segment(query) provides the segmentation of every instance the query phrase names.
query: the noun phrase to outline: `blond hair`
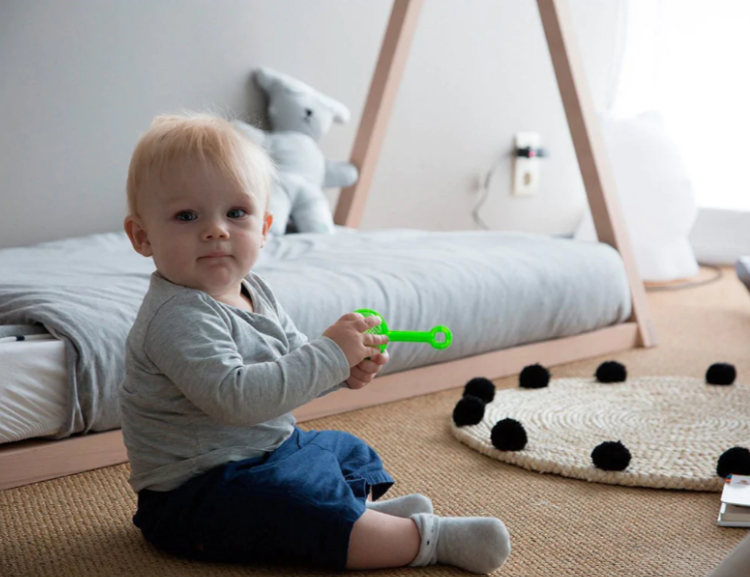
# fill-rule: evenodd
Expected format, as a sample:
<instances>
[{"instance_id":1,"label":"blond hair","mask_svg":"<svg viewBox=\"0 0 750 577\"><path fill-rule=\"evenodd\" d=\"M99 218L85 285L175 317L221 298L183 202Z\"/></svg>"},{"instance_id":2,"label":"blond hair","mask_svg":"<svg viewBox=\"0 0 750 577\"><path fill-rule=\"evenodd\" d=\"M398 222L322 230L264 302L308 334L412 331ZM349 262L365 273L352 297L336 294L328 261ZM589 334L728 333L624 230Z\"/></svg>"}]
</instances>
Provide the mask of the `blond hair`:
<instances>
[{"instance_id":1,"label":"blond hair","mask_svg":"<svg viewBox=\"0 0 750 577\"><path fill-rule=\"evenodd\" d=\"M155 117L150 127L140 138L132 155L127 178L127 197L129 214L137 215L139 194L145 189L153 177L160 178L164 170L176 163L196 161L210 165L245 190L265 207L275 173L273 162L264 150L235 129L229 121L219 116L203 113L185 113L181 115L164 115Z\"/></svg>"}]
</instances>

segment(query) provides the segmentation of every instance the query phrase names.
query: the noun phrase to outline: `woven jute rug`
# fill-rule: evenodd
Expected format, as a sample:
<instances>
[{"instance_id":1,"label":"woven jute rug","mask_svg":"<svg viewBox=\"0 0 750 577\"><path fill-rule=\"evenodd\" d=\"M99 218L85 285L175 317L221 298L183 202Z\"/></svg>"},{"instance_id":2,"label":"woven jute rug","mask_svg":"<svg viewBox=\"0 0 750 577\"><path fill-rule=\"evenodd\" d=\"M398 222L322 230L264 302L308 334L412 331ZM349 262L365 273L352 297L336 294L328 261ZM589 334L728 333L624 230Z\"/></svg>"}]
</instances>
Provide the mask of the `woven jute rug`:
<instances>
[{"instance_id":1,"label":"woven jute rug","mask_svg":"<svg viewBox=\"0 0 750 577\"><path fill-rule=\"evenodd\" d=\"M466 445L492 458L541 473L553 473L567 477L610 484L670 489L720 491L725 480L717 474L717 460L726 450L736 446L750 447L750 386L734 384L725 386L708 385L705 380L691 377L656 376L652 377L635 377L619 383L601 383L595 378L553 379L547 387L537 389L517 388L498 391L492 401L486 405L481 423L464 426L452 425L453 434ZM528 439L522 450L498 450L491 442L491 432L496 423L507 418L514 419L523 427ZM592 452L600 443L621 442L631 454L629 463L623 471L602 470L593 463Z\"/></svg>"}]
</instances>

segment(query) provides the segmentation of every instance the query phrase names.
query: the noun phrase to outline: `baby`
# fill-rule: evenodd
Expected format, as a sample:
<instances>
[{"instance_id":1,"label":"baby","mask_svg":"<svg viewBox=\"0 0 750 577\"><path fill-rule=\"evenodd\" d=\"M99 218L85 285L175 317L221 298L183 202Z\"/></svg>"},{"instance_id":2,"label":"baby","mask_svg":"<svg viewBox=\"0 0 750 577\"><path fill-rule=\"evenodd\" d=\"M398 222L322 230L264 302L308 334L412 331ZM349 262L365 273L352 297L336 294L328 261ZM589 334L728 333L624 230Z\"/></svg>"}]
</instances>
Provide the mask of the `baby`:
<instances>
[{"instance_id":1,"label":"baby","mask_svg":"<svg viewBox=\"0 0 750 577\"><path fill-rule=\"evenodd\" d=\"M154 260L156 270L126 343L126 376L120 387L123 433L132 469L130 484L139 497L134 522L148 541L168 552L201 560L254 563L295 562L334 570L451 564L481 574L502 566L511 549L505 525L496 518L442 518L433 514L430 500L418 494L377 502L394 483L375 451L356 436L338 431L302 431L290 411L341 386L356 390L368 385L389 358L377 349L388 337L364 332L379 323L378 318L346 313L317 339L308 341L284 311L268 284L252 271L273 220L267 208L274 167L264 151L237 132L228 121L211 115L158 116L134 149L127 180L128 210L124 226L135 251Z\"/></svg>"}]
</instances>

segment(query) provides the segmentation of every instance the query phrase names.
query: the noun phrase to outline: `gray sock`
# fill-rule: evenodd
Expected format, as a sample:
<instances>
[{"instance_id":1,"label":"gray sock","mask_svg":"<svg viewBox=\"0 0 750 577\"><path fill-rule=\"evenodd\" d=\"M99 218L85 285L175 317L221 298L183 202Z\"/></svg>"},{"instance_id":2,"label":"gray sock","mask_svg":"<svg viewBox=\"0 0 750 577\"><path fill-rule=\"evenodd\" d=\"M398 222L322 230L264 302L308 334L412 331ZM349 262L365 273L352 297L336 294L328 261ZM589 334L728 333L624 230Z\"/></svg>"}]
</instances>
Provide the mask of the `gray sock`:
<instances>
[{"instance_id":1,"label":"gray sock","mask_svg":"<svg viewBox=\"0 0 750 577\"><path fill-rule=\"evenodd\" d=\"M420 494L411 494L387 500L366 503L367 508L387 514L404 518L410 518L412 515L420 513L433 513L433 508L431 500L425 496Z\"/></svg>"},{"instance_id":2,"label":"gray sock","mask_svg":"<svg viewBox=\"0 0 750 577\"><path fill-rule=\"evenodd\" d=\"M475 573L487 574L501 567L510 554L510 537L504 524L498 519L491 517L440 517L430 514L416 514L411 517L419 529L421 540L420 550L410 566L424 566L437 563L453 565Z\"/></svg>"}]
</instances>

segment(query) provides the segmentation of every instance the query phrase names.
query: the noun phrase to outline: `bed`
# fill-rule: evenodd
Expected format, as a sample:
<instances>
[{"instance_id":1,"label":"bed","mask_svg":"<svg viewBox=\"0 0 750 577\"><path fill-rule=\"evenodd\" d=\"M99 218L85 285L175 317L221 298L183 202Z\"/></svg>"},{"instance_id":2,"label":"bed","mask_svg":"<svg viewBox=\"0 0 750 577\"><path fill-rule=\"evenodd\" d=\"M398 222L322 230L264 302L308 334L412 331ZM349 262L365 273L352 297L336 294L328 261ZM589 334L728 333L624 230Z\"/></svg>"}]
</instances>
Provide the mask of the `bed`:
<instances>
[{"instance_id":1,"label":"bed","mask_svg":"<svg viewBox=\"0 0 750 577\"><path fill-rule=\"evenodd\" d=\"M414 230L358 232L345 229L334 235L300 234L271 238L254 269L268 282L299 329L311 339L319 336L345 312L367 307L380 311L393 328L425 330L442 323L453 331L453 346L443 351L419 344L391 343L392 361L381 371L383 376L545 340L572 336L623 323L631 313L627 280L619 254L607 245L516 233L464 232L439 233ZM86 236L27 247L0 250L0 325L12 338L0 338L0 366L4 371L0 390L0 444L36 437L66 438L76 434L107 431L120 427L117 387L124 374L124 344L154 269L153 261L134 252L124 232Z\"/></svg>"},{"instance_id":2,"label":"bed","mask_svg":"<svg viewBox=\"0 0 750 577\"><path fill-rule=\"evenodd\" d=\"M420 345L392 343L392 360L373 385L360 391L341 391L314 401L295 412L299 421L464 385L472 376L495 378L519 372L526 365L538 362L549 366L627 348L654 345L642 283L638 277L578 57L575 52L562 0L537 0L599 240L592 244L537 235L497 232L357 231L422 0L395 1L352 154L352 162L361 169L358 184L342 191L336 207L337 235L288 235L274 239L263 252L256 270L269 281L290 315L305 334L314 338L345 312L364 307L381 311L392 329L427 330L438 323L451 327L454 345L442 352ZM108 233L0 251L0 324L8 329L0 343L0 359L13 359L14 375L0 365L0 421L14 424L3 428L0 440L0 489L127 461L120 432L116 387L122 375L123 345L153 270L152 261L134 253L123 233Z\"/></svg>"},{"instance_id":3,"label":"bed","mask_svg":"<svg viewBox=\"0 0 750 577\"><path fill-rule=\"evenodd\" d=\"M551 342L585 337L600 329L621 330L632 311L626 272L619 254L608 245L518 233L460 231L443 233L414 230L357 231L340 227L336 235L296 234L270 239L255 268L271 285L297 326L310 338L317 337L344 312L370 307L382 313L393 328L427 330L439 323L451 327L454 344L443 352L421 344L391 343L392 361L385 367L376 385L362 391L341 391L303 407L297 416L302 420L463 384L472 376L499 376L487 364L489 354L515 351L509 371L544 359L538 347ZM0 442L15 452L19 441L41 437L77 441L92 434L118 430L120 425L117 387L124 373L124 343L154 269L153 261L134 252L124 232L100 234L39 244L35 246L0 250L0 323L6 336L0 339ZM22 469L0 465L0 480ZM624 345L635 338L632 330Z\"/></svg>"}]
</instances>

